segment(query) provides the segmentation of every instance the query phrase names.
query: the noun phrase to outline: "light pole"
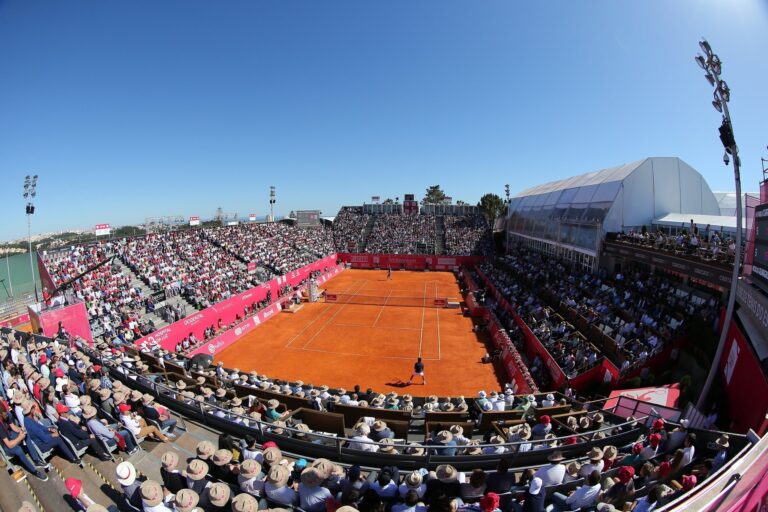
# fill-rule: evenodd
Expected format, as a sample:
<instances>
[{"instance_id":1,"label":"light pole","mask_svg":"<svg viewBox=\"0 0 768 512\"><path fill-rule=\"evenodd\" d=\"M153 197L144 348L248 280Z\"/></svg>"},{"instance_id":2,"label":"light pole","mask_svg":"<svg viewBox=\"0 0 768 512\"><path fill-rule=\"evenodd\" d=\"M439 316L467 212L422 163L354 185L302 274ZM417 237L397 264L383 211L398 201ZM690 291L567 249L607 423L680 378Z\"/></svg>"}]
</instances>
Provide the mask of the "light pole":
<instances>
[{"instance_id":1,"label":"light pole","mask_svg":"<svg viewBox=\"0 0 768 512\"><path fill-rule=\"evenodd\" d=\"M23 197L28 200L26 207L26 213L28 221L28 238L30 261L30 265L31 277L33 282L36 302L39 302L38 292L34 274L34 268L32 251L31 232L31 216L35 213L35 208L32 200L36 195L36 186L38 178L38 175L31 176L27 175L24 182L24 192Z\"/></svg>"},{"instance_id":2,"label":"light pole","mask_svg":"<svg viewBox=\"0 0 768 512\"><path fill-rule=\"evenodd\" d=\"M275 186L270 186L270 196L269 194L270 200L269 199L270 209L270 222L274 222L275 218L274 217L274 206L276 202L275 195Z\"/></svg>"},{"instance_id":3,"label":"light pole","mask_svg":"<svg viewBox=\"0 0 768 512\"><path fill-rule=\"evenodd\" d=\"M738 283L741 255L742 225L742 201L740 175L740 160L733 132L728 106L730 98L730 91L725 81L721 79L722 63L719 57L714 53L706 40L702 39L699 43L704 55L699 54L694 58L701 68L706 72L705 77L714 90L712 104L715 109L722 114L722 122L719 128L720 139L726 149L723 158L724 165L728 165L732 155L736 197L736 235L733 268L726 312L721 327L721 332L715 355L706 381L701 391L697 405L697 409L701 412L705 403L719 368L719 364L727 339L727 332L733 316Z\"/></svg>"}]
</instances>

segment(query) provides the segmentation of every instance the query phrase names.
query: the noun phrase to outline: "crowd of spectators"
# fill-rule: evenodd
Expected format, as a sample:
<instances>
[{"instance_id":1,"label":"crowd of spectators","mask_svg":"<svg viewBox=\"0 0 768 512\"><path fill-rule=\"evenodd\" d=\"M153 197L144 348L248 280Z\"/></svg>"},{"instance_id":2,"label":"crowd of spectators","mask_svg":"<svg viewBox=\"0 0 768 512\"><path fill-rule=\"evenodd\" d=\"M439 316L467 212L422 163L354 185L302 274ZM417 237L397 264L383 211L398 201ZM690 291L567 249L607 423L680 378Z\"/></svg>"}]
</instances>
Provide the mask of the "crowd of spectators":
<instances>
[{"instance_id":1,"label":"crowd of spectators","mask_svg":"<svg viewBox=\"0 0 768 512\"><path fill-rule=\"evenodd\" d=\"M427 251L434 253L436 242L436 235L435 216L430 215L410 214L379 214L376 218L365 248L366 253L409 254L418 254Z\"/></svg>"},{"instance_id":2,"label":"crowd of spectators","mask_svg":"<svg viewBox=\"0 0 768 512\"><path fill-rule=\"evenodd\" d=\"M342 207L339 211L333 222L333 239L337 250L341 252L357 252L363 240L363 236L365 228L371 217L371 215L363 213L361 207Z\"/></svg>"},{"instance_id":3,"label":"crowd of spectators","mask_svg":"<svg viewBox=\"0 0 768 512\"><path fill-rule=\"evenodd\" d=\"M282 275L307 265L334 252L333 238L330 230L323 227L296 227L283 223L252 223L229 227L205 229L205 236L239 258L246 263L254 262L259 266L269 269L275 275Z\"/></svg>"},{"instance_id":4,"label":"crowd of spectators","mask_svg":"<svg viewBox=\"0 0 768 512\"><path fill-rule=\"evenodd\" d=\"M546 290L564 306L575 310L589 322L614 340L618 356L616 362L623 373L642 364L682 334L684 326L692 317L713 325L719 305L717 299L700 291L696 293L681 289L667 277L636 272L630 275L619 273L610 276L603 268L596 274L567 264L562 260L517 246L501 259L512 274L513 282L510 286L520 288L524 284L528 290ZM521 301L511 302L521 307L522 311L537 318L547 308L531 295ZM594 356L585 348L582 352L594 360ZM567 324L560 329L570 329Z\"/></svg>"},{"instance_id":5,"label":"crowd of spectators","mask_svg":"<svg viewBox=\"0 0 768 512\"><path fill-rule=\"evenodd\" d=\"M479 214L460 216L446 215L444 219L445 231L445 249L447 255L477 255L488 256L493 254L493 245L491 237L491 232L484 215Z\"/></svg>"},{"instance_id":6,"label":"crowd of spectators","mask_svg":"<svg viewBox=\"0 0 768 512\"><path fill-rule=\"evenodd\" d=\"M248 273L247 268L237 258L209 241L200 229L156 234L150 234L144 237L128 239L120 247L120 254L124 262L153 290L164 290L167 298L181 294L192 304L200 310L260 284Z\"/></svg>"},{"instance_id":7,"label":"crowd of spectators","mask_svg":"<svg viewBox=\"0 0 768 512\"><path fill-rule=\"evenodd\" d=\"M65 295L73 292L77 299L84 302L92 329L110 339L117 337L124 341L137 339L153 331L155 327L151 321L144 319L145 314L154 311L154 299L149 295L145 295L141 288L131 286L131 277L109 262L104 263L96 269L89 272L85 271L104 262L123 247L120 242L103 242L88 246L74 246L64 250L45 254L42 259L56 287L71 281L71 285L65 289Z\"/></svg>"},{"instance_id":8,"label":"crowd of spectators","mask_svg":"<svg viewBox=\"0 0 768 512\"><path fill-rule=\"evenodd\" d=\"M86 451L104 460L111 460L109 452L118 449L132 455L147 437L166 444L158 479L141 475L129 460L111 464L124 499L143 512L209 510L238 512L280 507L322 512L326 510L372 512L418 510L481 512L529 510L540 511L551 505L556 510L588 509L600 505L601 510L653 510L687 492L727 462L730 452L729 436L723 434L713 443L715 450L700 446L684 419L678 426L656 418L648 430L640 429L636 440L626 445L598 447L584 440L597 440L639 428L634 417L618 423L598 409L584 414L573 409L562 420L534 413L537 408L557 405L554 396L536 397L480 392L473 404L481 410L502 410L510 405L531 411L522 423L497 431L476 434L456 425L440 425L430 432L428 442L407 444L406 453L421 456L427 451L443 456L499 455L496 471L478 469L464 472L445 462L430 472L425 468L402 472L395 464L364 471L358 466L343 467L327 459L303 460L282 452L279 441L260 444L250 435L239 440L222 433L217 446L206 440L197 442L193 457L185 460L174 444L176 422L172 411L155 403L155 396L137 391L133 385L149 380L167 387L162 373L150 372L149 365L101 343L95 352L74 340L27 341L17 333L0 337L2 369L0 424L0 443L7 456L43 481L47 479L49 450L73 463ZM204 373L215 376L220 387L212 391L205 376L190 388L181 380L172 385L169 396L188 403L201 403L204 410L245 427L262 422L271 434L309 440L316 433L281 409L279 400L244 400L233 395L231 388L235 383L280 389L285 395L314 397L330 411L336 403L369 400L366 405L384 408L407 407L407 399L392 392L385 396L368 390L363 398L345 390L310 387L301 382L281 382L219 366ZM400 449L385 421L365 417L353 427L347 449L396 454ZM506 453L533 452L543 448L547 460L520 473L511 468ZM84 493L82 482L69 475L64 486L78 504L92 512L105 510ZM160 361L189 367L189 360L158 351ZM432 410L447 410L453 403L429 396ZM124 377L118 380L110 375L109 367ZM584 451L573 455L573 447L581 443ZM569 445L571 455L565 457L560 447ZM715 455L704 459L699 451Z\"/></svg>"},{"instance_id":9,"label":"crowd of spectators","mask_svg":"<svg viewBox=\"0 0 768 512\"><path fill-rule=\"evenodd\" d=\"M645 229L637 230L631 230L627 233L616 233L616 240L649 247L659 250L680 254L695 256L708 260L713 260L732 264L734 257L736 245L735 239L721 231L713 230L708 224L705 229L700 229L693 223L690 229L683 229L674 234L664 233L663 229L658 229L654 232ZM746 239L742 243L742 251L746 244Z\"/></svg>"}]
</instances>

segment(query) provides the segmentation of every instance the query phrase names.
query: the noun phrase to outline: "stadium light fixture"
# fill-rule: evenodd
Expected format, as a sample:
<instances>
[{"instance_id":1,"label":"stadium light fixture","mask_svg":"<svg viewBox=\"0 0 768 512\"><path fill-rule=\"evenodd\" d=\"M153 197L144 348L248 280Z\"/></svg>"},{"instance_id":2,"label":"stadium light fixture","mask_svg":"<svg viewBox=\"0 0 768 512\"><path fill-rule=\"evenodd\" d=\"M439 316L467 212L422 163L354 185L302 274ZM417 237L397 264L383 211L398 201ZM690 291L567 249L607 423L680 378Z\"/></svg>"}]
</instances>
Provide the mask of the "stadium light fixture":
<instances>
[{"instance_id":1,"label":"stadium light fixture","mask_svg":"<svg viewBox=\"0 0 768 512\"><path fill-rule=\"evenodd\" d=\"M732 320L739 281L739 275L741 260L742 223L742 202L740 172L740 160L734 134L728 106L730 99L730 90L725 81L720 79L722 71L722 62L704 38L698 44L706 56L699 55L695 57L696 63L706 71L705 78L714 89L712 105L722 116L722 120L719 130L719 137L725 149L723 160L724 164L728 166L733 155L733 168L736 197L736 234L733 267L726 311L721 327L721 331L715 355L712 362L707 379L700 393L696 408L701 412L706 402L715 378L719 370L719 362L722 357L727 338L727 333Z\"/></svg>"},{"instance_id":2,"label":"stadium light fixture","mask_svg":"<svg viewBox=\"0 0 768 512\"><path fill-rule=\"evenodd\" d=\"M32 201L36 196L36 189L38 178L38 174L31 176L27 174L24 181L23 198L27 200L25 211L28 222L28 244L30 263L30 267L31 275L34 287L35 297L36 302L39 302L37 284L34 278L34 267L32 251L31 230L31 217L35 212L35 207Z\"/></svg>"}]
</instances>

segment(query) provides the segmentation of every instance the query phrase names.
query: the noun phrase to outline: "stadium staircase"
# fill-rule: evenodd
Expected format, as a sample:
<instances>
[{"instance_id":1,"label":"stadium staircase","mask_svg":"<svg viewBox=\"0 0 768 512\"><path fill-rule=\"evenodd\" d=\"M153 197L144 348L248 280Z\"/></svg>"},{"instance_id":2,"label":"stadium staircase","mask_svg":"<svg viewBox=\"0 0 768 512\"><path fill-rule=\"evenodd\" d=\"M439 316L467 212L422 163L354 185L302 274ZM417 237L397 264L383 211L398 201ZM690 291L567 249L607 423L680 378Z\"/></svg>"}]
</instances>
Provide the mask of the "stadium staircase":
<instances>
[{"instance_id":1,"label":"stadium staircase","mask_svg":"<svg viewBox=\"0 0 768 512\"><path fill-rule=\"evenodd\" d=\"M435 254L440 255L445 254L445 230L444 215L437 215L435 219L436 243L435 250Z\"/></svg>"},{"instance_id":2,"label":"stadium staircase","mask_svg":"<svg viewBox=\"0 0 768 512\"><path fill-rule=\"evenodd\" d=\"M130 278L130 287L141 289L145 297L148 296L153 295L153 293L147 284L134 272L119 258L115 258L112 263L112 267L117 267L122 273ZM155 303L155 311L144 316L145 319L151 320L157 330L169 325L162 317L160 313L161 309L169 302L168 298Z\"/></svg>"},{"instance_id":3,"label":"stadium staircase","mask_svg":"<svg viewBox=\"0 0 768 512\"><path fill-rule=\"evenodd\" d=\"M362 253L366 251L368 240L378 216L372 215L368 220L362 234L361 239L358 244L358 252Z\"/></svg>"}]
</instances>

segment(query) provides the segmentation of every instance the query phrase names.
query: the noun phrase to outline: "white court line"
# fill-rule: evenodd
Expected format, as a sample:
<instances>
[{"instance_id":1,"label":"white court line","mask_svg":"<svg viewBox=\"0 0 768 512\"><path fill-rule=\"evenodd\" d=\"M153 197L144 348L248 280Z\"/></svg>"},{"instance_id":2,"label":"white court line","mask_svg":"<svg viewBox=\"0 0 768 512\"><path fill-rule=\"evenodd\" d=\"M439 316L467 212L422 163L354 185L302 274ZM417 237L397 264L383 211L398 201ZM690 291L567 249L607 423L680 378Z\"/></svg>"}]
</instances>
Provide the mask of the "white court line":
<instances>
[{"instance_id":1,"label":"white court line","mask_svg":"<svg viewBox=\"0 0 768 512\"><path fill-rule=\"evenodd\" d=\"M326 311L330 311L333 309L326 302L324 311L322 311L311 321L298 333L290 339L284 348L287 348L300 336L311 326L324 315ZM350 288L360 281L353 281L351 285L347 288L352 289ZM352 290L348 290L343 293L347 293Z\"/></svg>"},{"instance_id":2,"label":"white court line","mask_svg":"<svg viewBox=\"0 0 768 512\"><path fill-rule=\"evenodd\" d=\"M376 329L397 330L403 330L416 331L420 328L402 327L378 326L377 326ZM333 326L344 326L361 327L365 327L372 328L372 326L365 324L358 324L338 323L334 323Z\"/></svg>"},{"instance_id":3,"label":"white court line","mask_svg":"<svg viewBox=\"0 0 768 512\"><path fill-rule=\"evenodd\" d=\"M420 335L419 350L418 355L420 358L422 354L423 340L423 331L425 315L426 295L426 290L427 284L425 281L424 288L423 296L422 315L421 324Z\"/></svg>"},{"instance_id":4,"label":"white court line","mask_svg":"<svg viewBox=\"0 0 768 512\"><path fill-rule=\"evenodd\" d=\"M440 327L440 323L439 316L440 308L435 308L436 312L437 324L437 330L438 352L438 360L442 359L441 358L441 350ZM437 283L435 280L435 295L437 298L438 290Z\"/></svg>"},{"instance_id":5,"label":"white court line","mask_svg":"<svg viewBox=\"0 0 768 512\"><path fill-rule=\"evenodd\" d=\"M391 356L385 356L378 354L374 354L374 355L344 352L328 351L329 350L307 348L297 349L294 347L290 347L297 350L308 351L345 356L368 357L372 357L378 359L391 359L406 360L413 361L413 357ZM430 358L421 358L425 361L438 361L438 359Z\"/></svg>"},{"instance_id":6,"label":"white court line","mask_svg":"<svg viewBox=\"0 0 768 512\"><path fill-rule=\"evenodd\" d=\"M376 325L380 317L384 310L385 305L386 306L388 299L392 292L392 290L390 289L386 298L385 299L380 311L379 312L374 322L372 327L376 327Z\"/></svg>"},{"instance_id":7,"label":"white court line","mask_svg":"<svg viewBox=\"0 0 768 512\"><path fill-rule=\"evenodd\" d=\"M344 308L349 302L348 302L341 305L335 313L330 317L327 320L321 327L301 348L304 349L311 343ZM350 297L350 299L356 295L367 285L368 281L364 280L362 282L362 286L355 291Z\"/></svg>"}]
</instances>

